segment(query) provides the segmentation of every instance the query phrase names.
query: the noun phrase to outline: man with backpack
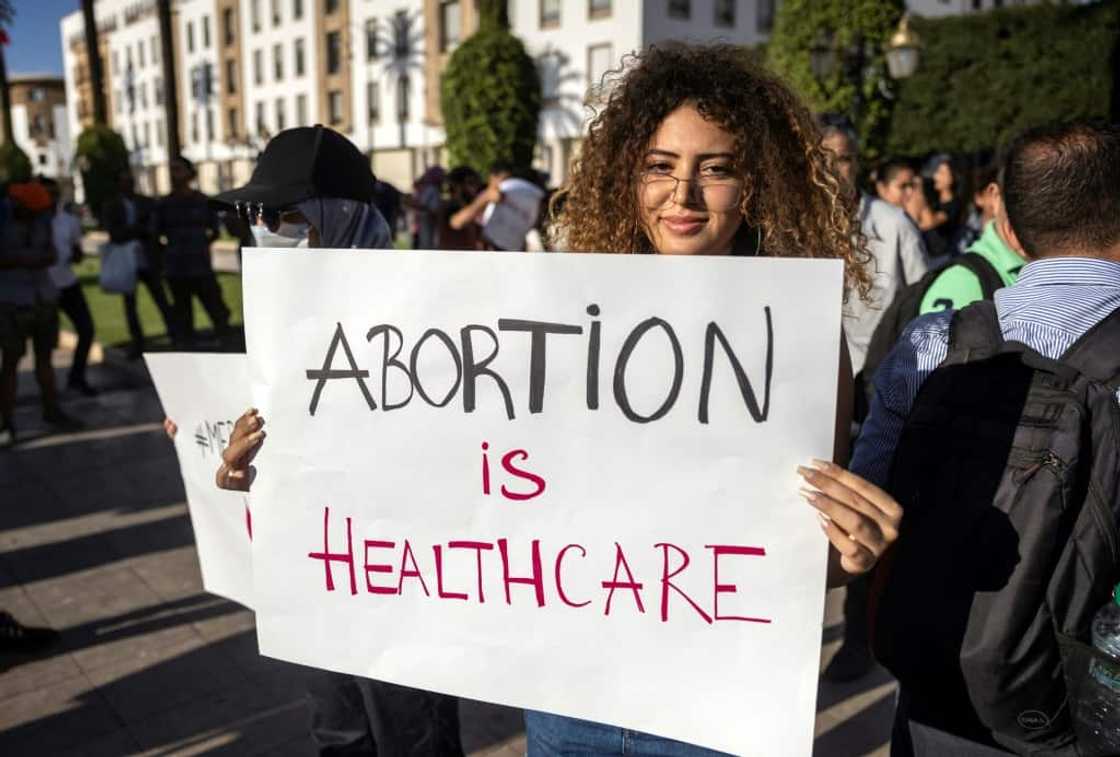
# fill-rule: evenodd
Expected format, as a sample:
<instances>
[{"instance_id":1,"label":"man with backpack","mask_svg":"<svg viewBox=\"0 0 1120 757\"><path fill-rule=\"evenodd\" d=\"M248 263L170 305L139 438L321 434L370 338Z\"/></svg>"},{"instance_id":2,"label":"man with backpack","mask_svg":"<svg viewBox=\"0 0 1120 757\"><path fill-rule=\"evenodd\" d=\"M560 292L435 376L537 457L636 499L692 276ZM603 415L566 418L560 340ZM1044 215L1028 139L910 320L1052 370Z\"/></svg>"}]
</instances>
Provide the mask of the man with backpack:
<instances>
[{"instance_id":1,"label":"man with backpack","mask_svg":"<svg viewBox=\"0 0 1120 757\"><path fill-rule=\"evenodd\" d=\"M871 593L874 656L901 682L892 752L897 755L1079 754L1072 723L1079 703L1066 687L1085 672L1069 665L1068 650L1085 647L1093 614L1107 601L1120 575L1120 264L1120 127L1081 124L1028 131L1010 146L1003 172L1004 240L1028 260L1015 284L961 311L943 311L920 317L908 329L877 372L871 409L856 445L851 470L891 492L906 512L898 542L877 569Z\"/></svg>"}]
</instances>

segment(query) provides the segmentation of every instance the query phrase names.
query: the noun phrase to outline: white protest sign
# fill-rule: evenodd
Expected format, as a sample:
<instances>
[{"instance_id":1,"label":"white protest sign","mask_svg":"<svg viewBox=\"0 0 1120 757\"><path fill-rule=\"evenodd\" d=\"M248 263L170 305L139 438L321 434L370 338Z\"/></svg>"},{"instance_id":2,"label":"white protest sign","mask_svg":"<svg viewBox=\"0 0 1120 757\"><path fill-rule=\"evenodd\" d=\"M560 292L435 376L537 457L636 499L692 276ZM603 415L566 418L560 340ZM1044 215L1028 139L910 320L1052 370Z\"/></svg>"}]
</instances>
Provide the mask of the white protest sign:
<instances>
[{"instance_id":1,"label":"white protest sign","mask_svg":"<svg viewBox=\"0 0 1120 757\"><path fill-rule=\"evenodd\" d=\"M545 193L536 185L523 179L509 178L500 183L499 188L502 193L502 199L500 203L488 205L483 216L483 236L500 250L519 251L524 249L527 234L536 225L539 215L541 202Z\"/></svg>"},{"instance_id":2,"label":"white protest sign","mask_svg":"<svg viewBox=\"0 0 1120 757\"><path fill-rule=\"evenodd\" d=\"M245 354L148 353L144 357L166 415L178 425L178 431L174 441L188 502L198 553L204 589L209 592L234 600L250 608L254 606L250 540L251 521L246 495L219 489L215 483L215 475L235 421L250 405L248 362Z\"/></svg>"},{"instance_id":3,"label":"white protest sign","mask_svg":"<svg viewBox=\"0 0 1120 757\"><path fill-rule=\"evenodd\" d=\"M253 395L268 424L254 489L254 553L259 640L262 653L290 661L483 700L601 721L745 755L811 754L827 550L815 513L798 495L797 465L832 456L843 279L840 262L612 255L548 255L246 250L245 303Z\"/></svg>"}]
</instances>

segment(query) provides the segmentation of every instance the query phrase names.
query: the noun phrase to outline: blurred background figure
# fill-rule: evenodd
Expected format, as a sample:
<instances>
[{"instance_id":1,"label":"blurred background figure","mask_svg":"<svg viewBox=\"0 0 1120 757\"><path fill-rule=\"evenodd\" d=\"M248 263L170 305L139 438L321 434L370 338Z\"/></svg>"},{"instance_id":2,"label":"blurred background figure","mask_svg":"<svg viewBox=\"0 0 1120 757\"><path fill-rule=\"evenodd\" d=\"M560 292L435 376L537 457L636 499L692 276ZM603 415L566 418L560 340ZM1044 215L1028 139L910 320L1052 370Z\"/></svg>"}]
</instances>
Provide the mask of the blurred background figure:
<instances>
[{"instance_id":1,"label":"blurred background figure","mask_svg":"<svg viewBox=\"0 0 1120 757\"><path fill-rule=\"evenodd\" d=\"M402 214L403 204L401 192L394 186L388 182L378 179L375 185L373 202L385 220L390 230L393 239L395 240Z\"/></svg>"},{"instance_id":2,"label":"blurred background figure","mask_svg":"<svg viewBox=\"0 0 1120 757\"><path fill-rule=\"evenodd\" d=\"M884 201L905 210L916 187L915 180L917 175L912 165L907 160L892 158L881 163L876 172L875 186L878 197Z\"/></svg>"},{"instance_id":3,"label":"blurred background figure","mask_svg":"<svg viewBox=\"0 0 1120 757\"><path fill-rule=\"evenodd\" d=\"M133 241L140 242L141 252L137 261L137 283L144 283L164 322L165 331L175 340L177 335L176 324L163 283L161 250L153 234L153 215L155 204L153 200L136 192L134 178L130 169L125 169L118 174L117 194L106 202L102 214L103 224L112 244L123 244ZM144 332L137 307L136 292L122 295L131 341L128 357L137 360L144 350Z\"/></svg>"},{"instance_id":4,"label":"blurred background figure","mask_svg":"<svg viewBox=\"0 0 1120 757\"><path fill-rule=\"evenodd\" d=\"M486 188L477 195L474 200L449 219L452 229L462 229L473 223L481 227L480 233L483 245L487 249L502 251L523 251L527 249L527 236L537 225L545 192L533 182L514 176L514 167L506 161L496 161L490 168Z\"/></svg>"},{"instance_id":5,"label":"blurred background figure","mask_svg":"<svg viewBox=\"0 0 1120 757\"><path fill-rule=\"evenodd\" d=\"M58 183L50 179L43 179L42 183L48 190L54 207L52 221L52 241L56 262L49 270L49 274L59 293L59 306L73 325L77 335L77 340L68 377L67 388L89 397L98 394L87 381L86 374L88 359L94 336L94 326L90 310L80 283L71 267L82 260L82 230L81 223L72 205L62 200Z\"/></svg>"},{"instance_id":6,"label":"blurred background figure","mask_svg":"<svg viewBox=\"0 0 1120 757\"><path fill-rule=\"evenodd\" d=\"M415 217L416 232L414 242L414 249L435 249L440 223L440 213L445 175L444 169L438 165L430 167L416 182L411 204Z\"/></svg>"},{"instance_id":7,"label":"blurred background figure","mask_svg":"<svg viewBox=\"0 0 1120 757\"><path fill-rule=\"evenodd\" d=\"M447 176L448 197L442 204L440 216L440 226L437 244L440 250L480 250L480 227L474 222L460 224L458 228L451 225L452 218L471 205L482 191L485 185L480 175L472 167L460 166L451 170Z\"/></svg>"},{"instance_id":8,"label":"blurred background figure","mask_svg":"<svg viewBox=\"0 0 1120 757\"><path fill-rule=\"evenodd\" d=\"M155 234L166 246L166 274L173 296L176 329L172 333L176 348L192 348L195 341L193 298L198 298L214 326L215 335L222 344L228 343L230 312L225 303L211 263L210 246L219 236L219 219L207 197L193 188L192 183L196 177L194 166L189 160L180 157L170 163L172 192L160 200L155 211Z\"/></svg>"}]
</instances>

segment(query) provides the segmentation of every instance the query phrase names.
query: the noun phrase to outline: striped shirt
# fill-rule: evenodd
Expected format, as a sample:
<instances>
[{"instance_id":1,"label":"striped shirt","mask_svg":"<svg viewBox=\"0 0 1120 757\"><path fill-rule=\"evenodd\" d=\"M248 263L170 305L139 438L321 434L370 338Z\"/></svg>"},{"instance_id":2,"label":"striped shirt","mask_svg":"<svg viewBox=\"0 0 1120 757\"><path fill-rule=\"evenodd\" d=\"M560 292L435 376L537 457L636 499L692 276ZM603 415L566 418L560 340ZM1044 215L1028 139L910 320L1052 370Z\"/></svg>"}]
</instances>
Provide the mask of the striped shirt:
<instances>
[{"instance_id":1,"label":"striped shirt","mask_svg":"<svg viewBox=\"0 0 1120 757\"><path fill-rule=\"evenodd\" d=\"M1061 257L1038 260L1025 265L1016 284L995 293L995 303L1004 339L1025 344L1048 358L1058 359L1083 335L1120 306L1120 263L1098 259ZM923 381L947 358L952 311L927 314L913 321L875 375L875 391L869 415L856 442L851 467L851 471L880 486L885 486L893 456L906 420Z\"/></svg>"}]
</instances>

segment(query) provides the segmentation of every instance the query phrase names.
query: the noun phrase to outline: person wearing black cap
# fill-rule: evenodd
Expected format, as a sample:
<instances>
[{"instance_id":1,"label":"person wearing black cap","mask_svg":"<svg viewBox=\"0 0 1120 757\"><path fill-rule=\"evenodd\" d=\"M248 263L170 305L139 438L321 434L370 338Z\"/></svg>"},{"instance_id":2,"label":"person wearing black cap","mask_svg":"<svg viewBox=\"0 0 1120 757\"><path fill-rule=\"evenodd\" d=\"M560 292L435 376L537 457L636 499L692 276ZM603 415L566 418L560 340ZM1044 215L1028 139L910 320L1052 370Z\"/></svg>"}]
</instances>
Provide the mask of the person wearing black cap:
<instances>
[{"instance_id":1,"label":"person wearing black cap","mask_svg":"<svg viewBox=\"0 0 1120 757\"><path fill-rule=\"evenodd\" d=\"M231 205L248 218L257 247L362 248L389 248L392 242L390 228L375 205L376 181L367 159L343 135L321 126L295 128L279 133L268 143L247 185L218 196L216 201ZM322 755L405 755L451 757L463 754L460 740L457 698L329 671L317 671L308 682L312 707L312 737ZM220 470L216 478L220 488L249 489ZM258 429L264 422L251 410L242 417L242 429L250 416Z\"/></svg>"}]
</instances>

